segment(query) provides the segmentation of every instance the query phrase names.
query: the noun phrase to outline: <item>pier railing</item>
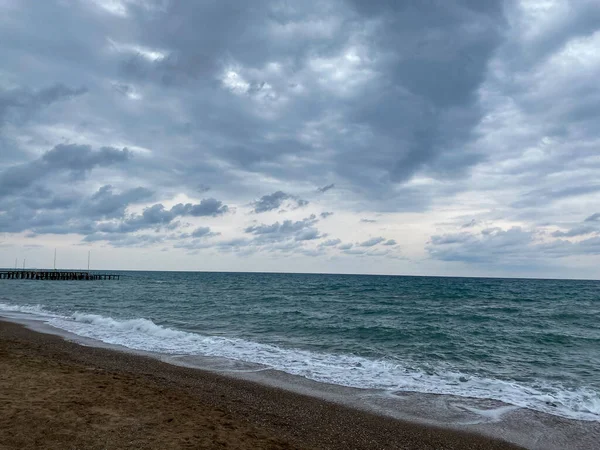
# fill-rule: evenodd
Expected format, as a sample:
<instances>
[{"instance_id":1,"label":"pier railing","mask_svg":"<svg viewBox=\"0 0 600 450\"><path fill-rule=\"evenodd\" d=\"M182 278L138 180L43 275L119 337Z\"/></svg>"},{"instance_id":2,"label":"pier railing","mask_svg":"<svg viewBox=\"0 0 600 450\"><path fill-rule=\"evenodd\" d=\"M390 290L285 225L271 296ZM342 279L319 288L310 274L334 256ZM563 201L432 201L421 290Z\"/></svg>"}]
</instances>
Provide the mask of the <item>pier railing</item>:
<instances>
[{"instance_id":1,"label":"pier railing","mask_svg":"<svg viewBox=\"0 0 600 450\"><path fill-rule=\"evenodd\" d=\"M29 270L10 270L6 271L0 271L0 279L17 279L40 280L75 281L73 280L119 280L121 275L117 274L94 273L82 271L51 271Z\"/></svg>"}]
</instances>

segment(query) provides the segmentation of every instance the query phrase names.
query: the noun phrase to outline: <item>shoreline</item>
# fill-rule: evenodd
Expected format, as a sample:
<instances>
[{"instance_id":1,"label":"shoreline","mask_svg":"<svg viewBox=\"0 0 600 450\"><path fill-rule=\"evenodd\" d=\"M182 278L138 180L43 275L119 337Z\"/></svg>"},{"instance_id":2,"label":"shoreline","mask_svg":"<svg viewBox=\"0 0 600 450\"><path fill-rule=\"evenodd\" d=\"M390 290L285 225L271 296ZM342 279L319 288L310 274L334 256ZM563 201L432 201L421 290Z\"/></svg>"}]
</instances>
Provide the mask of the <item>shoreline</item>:
<instances>
[{"instance_id":1,"label":"shoreline","mask_svg":"<svg viewBox=\"0 0 600 450\"><path fill-rule=\"evenodd\" d=\"M63 448L66 444L80 448L303 448L341 449L352 448L455 449L511 449L520 447L495 439L464 431L458 431L394 419L258 383L194 368L178 366L147 357L105 348L84 346L55 335L42 333L0 318L0 393L0 440L6 448Z\"/></svg>"}]
</instances>

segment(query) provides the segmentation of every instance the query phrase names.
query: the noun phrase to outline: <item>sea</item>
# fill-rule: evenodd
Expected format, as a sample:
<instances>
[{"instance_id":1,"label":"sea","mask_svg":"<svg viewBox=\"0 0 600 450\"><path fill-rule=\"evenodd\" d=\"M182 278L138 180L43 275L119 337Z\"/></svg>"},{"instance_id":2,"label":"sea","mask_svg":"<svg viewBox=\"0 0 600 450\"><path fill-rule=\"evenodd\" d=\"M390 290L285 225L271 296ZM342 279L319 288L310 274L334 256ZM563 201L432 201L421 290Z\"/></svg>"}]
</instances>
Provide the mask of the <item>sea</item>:
<instances>
[{"instance_id":1,"label":"sea","mask_svg":"<svg viewBox=\"0 0 600 450\"><path fill-rule=\"evenodd\" d=\"M275 380L286 379L285 385L330 387L338 398L345 389L354 395L356 402L398 416L412 408L412 417L426 421L435 416L422 405L439 411L442 398L447 415L438 422L470 425L499 421L517 411L546 424L577 424L564 429L567 437L577 428L597 431L600 420L600 281L309 274L173 272L115 272L121 275L120 281L60 281L0 280L0 315L36 321L57 330L98 343L159 356L171 362L224 371Z\"/></svg>"}]
</instances>

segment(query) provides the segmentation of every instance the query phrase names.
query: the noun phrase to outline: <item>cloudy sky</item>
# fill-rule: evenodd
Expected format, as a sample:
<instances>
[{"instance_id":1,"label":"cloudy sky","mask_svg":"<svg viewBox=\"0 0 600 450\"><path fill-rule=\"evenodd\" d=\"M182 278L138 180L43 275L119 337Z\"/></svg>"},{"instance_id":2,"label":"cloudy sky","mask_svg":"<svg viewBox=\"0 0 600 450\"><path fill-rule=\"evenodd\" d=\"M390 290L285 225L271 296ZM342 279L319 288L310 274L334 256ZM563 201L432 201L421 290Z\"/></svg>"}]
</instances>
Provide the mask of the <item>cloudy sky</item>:
<instances>
[{"instance_id":1,"label":"cloudy sky","mask_svg":"<svg viewBox=\"0 0 600 450\"><path fill-rule=\"evenodd\" d=\"M82 268L91 249L93 268L191 270L266 271L600 278L600 2L596 0L252 0L0 0L0 266L50 267L57 247L58 267Z\"/></svg>"}]
</instances>

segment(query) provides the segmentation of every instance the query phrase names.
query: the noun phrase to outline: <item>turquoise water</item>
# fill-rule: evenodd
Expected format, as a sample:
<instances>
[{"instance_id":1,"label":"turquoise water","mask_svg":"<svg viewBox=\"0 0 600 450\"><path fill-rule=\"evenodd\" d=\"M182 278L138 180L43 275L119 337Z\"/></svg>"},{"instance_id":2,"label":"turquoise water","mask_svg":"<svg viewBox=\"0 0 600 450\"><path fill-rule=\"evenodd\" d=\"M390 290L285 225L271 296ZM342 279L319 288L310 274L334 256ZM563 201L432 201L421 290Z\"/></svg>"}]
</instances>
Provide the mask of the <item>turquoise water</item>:
<instances>
[{"instance_id":1,"label":"turquoise water","mask_svg":"<svg viewBox=\"0 0 600 450\"><path fill-rule=\"evenodd\" d=\"M0 280L0 313L20 312L37 316L55 327L108 343L174 355L216 356L262 365L318 381L368 389L425 392L494 399L564 417L600 422L600 281L490 279L335 275L135 272L122 272L121 281L93 282L69 282Z\"/></svg>"}]
</instances>

